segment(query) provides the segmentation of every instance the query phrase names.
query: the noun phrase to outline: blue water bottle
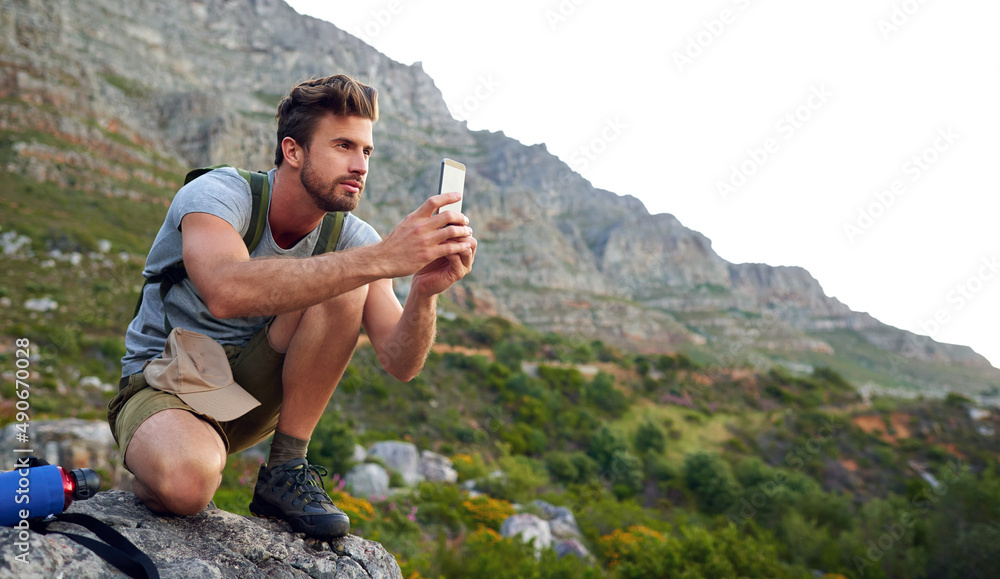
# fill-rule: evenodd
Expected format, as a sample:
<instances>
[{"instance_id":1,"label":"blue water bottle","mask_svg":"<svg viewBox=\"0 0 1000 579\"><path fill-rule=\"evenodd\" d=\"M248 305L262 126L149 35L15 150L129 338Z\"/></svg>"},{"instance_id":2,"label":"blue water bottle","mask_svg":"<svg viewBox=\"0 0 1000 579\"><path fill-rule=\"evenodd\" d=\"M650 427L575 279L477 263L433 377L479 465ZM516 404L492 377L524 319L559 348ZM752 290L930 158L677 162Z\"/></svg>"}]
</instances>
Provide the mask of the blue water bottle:
<instances>
[{"instance_id":1,"label":"blue water bottle","mask_svg":"<svg viewBox=\"0 0 1000 579\"><path fill-rule=\"evenodd\" d=\"M40 518L63 512L75 499L82 500L88 499L99 491L101 483L100 477L94 470L86 468L69 471L58 466L48 464L32 457L14 470L0 473L0 526L25 526L22 521Z\"/></svg>"}]
</instances>

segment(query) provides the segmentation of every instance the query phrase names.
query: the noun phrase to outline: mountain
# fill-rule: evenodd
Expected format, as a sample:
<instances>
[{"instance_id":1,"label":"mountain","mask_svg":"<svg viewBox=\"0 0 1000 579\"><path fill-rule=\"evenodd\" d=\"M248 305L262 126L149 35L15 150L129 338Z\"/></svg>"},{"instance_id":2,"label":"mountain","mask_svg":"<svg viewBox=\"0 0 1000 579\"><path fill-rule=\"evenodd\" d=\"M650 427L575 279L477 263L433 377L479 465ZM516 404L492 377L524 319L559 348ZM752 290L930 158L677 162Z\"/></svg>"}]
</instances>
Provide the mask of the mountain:
<instances>
[{"instance_id":1,"label":"mountain","mask_svg":"<svg viewBox=\"0 0 1000 579\"><path fill-rule=\"evenodd\" d=\"M23 232L52 250L92 249L101 238L136 257L143 254L186 167L224 163L264 170L273 164L274 106L292 84L313 76L348 73L379 88L382 116L374 131L378 152L372 161L366 200L357 213L384 234L436 187L437 165L443 155L459 159L468 166L466 208L481 243L474 274L448 295L451 309L506 317L533 327L651 353L681 350L720 365L832 366L855 381L913 392L1000 394L1000 372L969 348L944 344L888 326L826 295L817 281L804 268L728 263L713 252L710 240L667 214L651 215L638 199L595 188L542 146L526 146L500 133L472 131L451 116L439 90L421 67L398 64L334 25L298 14L281 0L229 0L126 2L122 0L0 0L0 79L0 168L11 185L3 190L1 227Z\"/></svg>"}]
</instances>

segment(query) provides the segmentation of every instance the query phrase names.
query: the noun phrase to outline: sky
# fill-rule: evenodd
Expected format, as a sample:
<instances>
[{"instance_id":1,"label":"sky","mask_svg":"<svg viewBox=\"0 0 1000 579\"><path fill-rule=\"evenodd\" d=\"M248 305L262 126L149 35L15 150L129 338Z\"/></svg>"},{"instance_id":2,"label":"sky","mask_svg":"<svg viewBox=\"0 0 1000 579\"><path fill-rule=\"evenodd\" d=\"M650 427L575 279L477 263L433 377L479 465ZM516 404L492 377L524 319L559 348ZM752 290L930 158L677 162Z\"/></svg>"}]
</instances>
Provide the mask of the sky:
<instances>
[{"instance_id":1,"label":"sky","mask_svg":"<svg viewBox=\"0 0 1000 579\"><path fill-rule=\"evenodd\" d=\"M886 323L948 343L969 345L1000 368L1000 341L992 326L1000 320L1000 198L997 194L1000 165L1000 71L1000 2L981 0L841 0L827 3L796 0L637 1L571 0L480 2L441 0L379 0L368 2L289 0L296 11L330 21L403 64L419 62L440 89L453 115L474 130L500 131L528 145L541 143L598 187L641 199L651 213L669 213L712 240L715 251L727 261L803 266L817 278L827 294Z\"/></svg>"}]
</instances>

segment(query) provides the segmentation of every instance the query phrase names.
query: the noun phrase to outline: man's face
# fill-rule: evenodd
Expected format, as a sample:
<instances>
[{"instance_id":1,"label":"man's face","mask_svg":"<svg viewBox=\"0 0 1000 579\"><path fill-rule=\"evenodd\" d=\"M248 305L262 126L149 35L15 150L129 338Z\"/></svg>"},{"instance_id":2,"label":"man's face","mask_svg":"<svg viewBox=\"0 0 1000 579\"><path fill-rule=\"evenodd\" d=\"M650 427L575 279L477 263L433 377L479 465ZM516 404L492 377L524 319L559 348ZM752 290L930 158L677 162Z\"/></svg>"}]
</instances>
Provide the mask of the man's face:
<instances>
[{"instance_id":1,"label":"man's face","mask_svg":"<svg viewBox=\"0 0 1000 579\"><path fill-rule=\"evenodd\" d=\"M329 114L319 121L309 147L304 152L304 161L299 177L304 188L322 211L353 211L357 207L365 185L369 158L373 148L372 121L363 117L351 116L346 117Z\"/></svg>"}]
</instances>

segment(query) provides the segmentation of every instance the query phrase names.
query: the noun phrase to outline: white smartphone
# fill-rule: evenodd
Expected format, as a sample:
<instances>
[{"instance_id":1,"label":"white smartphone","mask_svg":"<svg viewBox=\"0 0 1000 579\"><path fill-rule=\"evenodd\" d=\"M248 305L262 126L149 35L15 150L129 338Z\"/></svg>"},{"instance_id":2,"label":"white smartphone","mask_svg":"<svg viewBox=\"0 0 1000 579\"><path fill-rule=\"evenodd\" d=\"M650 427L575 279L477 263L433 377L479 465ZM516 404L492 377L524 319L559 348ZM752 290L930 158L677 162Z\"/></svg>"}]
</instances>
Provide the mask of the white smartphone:
<instances>
[{"instance_id":1,"label":"white smartphone","mask_svg":"<svg viewBox=\"0 0 1000 579\"><path fill-rule=\"evenodd\" d=\"M458 192L464 196L464 185L466 170L465 165L451 159L446 158L442 160L438 194ZM462 199L454 203L441 207L437 212L452 211L461 213L462 209Z\"/></svg>"}]
</instances>

